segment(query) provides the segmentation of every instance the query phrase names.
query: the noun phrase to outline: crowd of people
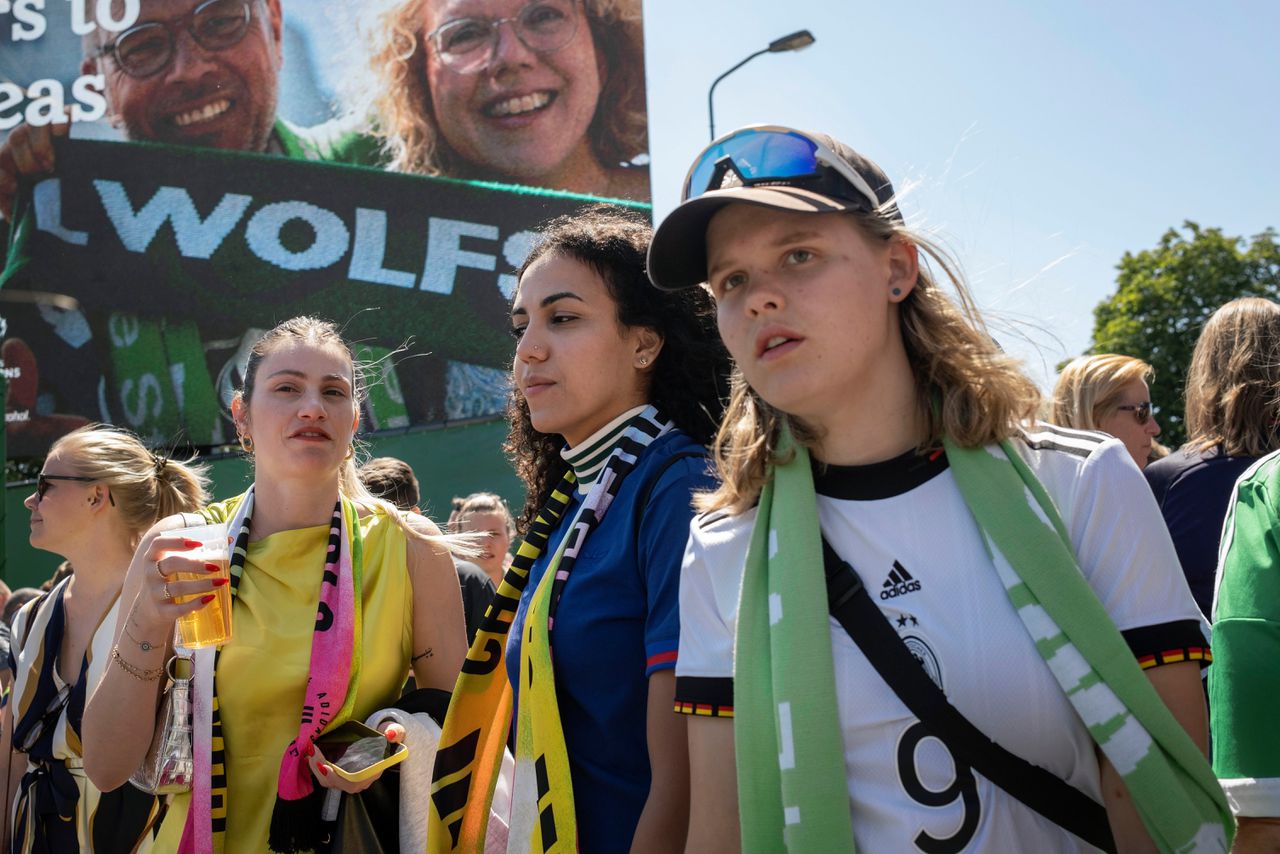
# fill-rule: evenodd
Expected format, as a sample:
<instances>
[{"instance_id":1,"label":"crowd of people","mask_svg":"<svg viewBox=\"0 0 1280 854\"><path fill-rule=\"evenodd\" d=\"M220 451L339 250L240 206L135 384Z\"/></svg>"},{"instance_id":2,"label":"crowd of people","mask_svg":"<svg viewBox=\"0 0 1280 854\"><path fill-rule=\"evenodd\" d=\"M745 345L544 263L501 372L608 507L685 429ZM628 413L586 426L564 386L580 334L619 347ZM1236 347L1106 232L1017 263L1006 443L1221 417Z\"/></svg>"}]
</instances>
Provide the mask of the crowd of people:
<instances>
[{"instance_id":1,"label":"crowd of people","mask_svg":"<svg viewBox=\"0 0 1280 854\"><path fill-rule=\"evenodd\" d=\"M443 531L422 514L413 470L390 457L356 463L364 374L333 323L303 316L280 323L254 346L231 411L255 478L245 494L211 504L202 466L155 453L126 431L102 425L77 429L53 446L29 500L32 542L76 568L13 615L0 745L7 759L5 838L10 850L330 850L336 827L327 792L347 804L383 779L337 773L324 734L387 709L433 712L439 730L431 795L377 820L425 824L429 850L547 850L560 839L583 851L734 850L1265 850L1276 841L1274 739L1265 723L1274 676L1277 450L1280 446L1280 305L1254 297L1227 303L1205 325L1189 368L1186 445L1158 459L1147 363L1119 354L1082 357L1064 368L1050 403L986 332L952 260L903 221L890 180L874 163L831 137L763 125L733 132L692 164L681 204L654 233L639 215L601 205L549 223L515 277L508 454L527 491L517 518L495 493L459 497ZM176 681L174 620L205 607L229 585L235 631L223 645L190 654L189 787L161 794L133 784L164 725L165 684ZM229 575L214 574L180 530L197 522L224 525L231 551ZM377 727L387 742L430 751L388 717Z\"/></svg>"},{"instance_id":2,"label":"crowd of people","mask_svg":"<svg viewBox=\"0 0 1280 854\"><path fill-rule=\"evenodd\" d=\"M9 594L0 752L7 759L0 846L14 852L367 850L358 829L435 851L1270 851L1280 846L1280 744L1269 714L1280 678L1280 304L1252 297L1222 305L1203 327L1188 371L1185 445L1164 449L1143 354L1098 354L1071 361L1048 400L988 333L953 259L904 220L891 179L871 160L832 137L762 124L719 138L690 165L680 204L654 231L641 215L602 205L547 223L514 277L507 454L526 491L516 514L493 492L459 497L442 527L422 513L418 479L399 459L362 459L357 444L366 379L352 346L330 320L292 317L264 334L251 351L230 411L254 480L242 494L214 502L202 464L151 450L128 431L102 424L75 430L52 446L29 499L32 545L65 558L67 569L47 590ZM399 0L372 20L368 101L352 118L305 130L276 117L282 33L280 0L142 1L134 29L85 38L85 64L106 74L108 107L129 138L373 164L405 172L514 182L625 199L647 199L639 0ZM435 754L420 798L400 769L348 774L327 737L363 721L388 748ZM56 126L17 128L0 148L0 212L9 212L20 178L53 170ZM234 631L222 644L191 650L176 640L175 623L227 595ZM171 749L185 756L186 782L166 791L139 781L139 772ZM225 575L183 530L220 525L230 548ZM431 739L411 721L432 717Z\"/></svg>"}]
</instances>

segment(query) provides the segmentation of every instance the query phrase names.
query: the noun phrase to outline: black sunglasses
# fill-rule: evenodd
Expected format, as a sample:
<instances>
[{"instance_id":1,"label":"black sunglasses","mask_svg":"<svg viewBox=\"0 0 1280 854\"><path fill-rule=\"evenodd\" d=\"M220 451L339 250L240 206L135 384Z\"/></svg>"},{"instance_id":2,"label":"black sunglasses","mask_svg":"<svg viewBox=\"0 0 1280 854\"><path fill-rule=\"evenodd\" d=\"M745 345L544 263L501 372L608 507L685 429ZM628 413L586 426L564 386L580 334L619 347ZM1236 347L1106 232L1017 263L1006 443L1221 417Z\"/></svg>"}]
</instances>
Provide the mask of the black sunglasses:
<instances>
[{"instance_id":1,"label":"black sunglasses","mask_svg":"<svg viewBox=\"0 0 1280 854\"><path fill-rule=\"evenodd\" d=\"M1119 410L1128 411L1132 411L1136 420L1139 425L1145 425L1150 419L1152 412L1152 404L1149 400L1140 404L1134 405L1122 405L1115 407Z\"/></svg>"},{"instance_id":2,"label":"black sunglasses","mask_svg":"<svg viewBox=\"0 0 1280 854\"><path fill-rule=\"evenodd\" d=\"M38 501L42 500L49 488L52 481L95 482L99 479L80 476L71 476L49 475L42 472L37 475L37 488L36 492ZM108 488L108 495L111 506L115 505L114 498Z\"/></svg>"}]
</instances>

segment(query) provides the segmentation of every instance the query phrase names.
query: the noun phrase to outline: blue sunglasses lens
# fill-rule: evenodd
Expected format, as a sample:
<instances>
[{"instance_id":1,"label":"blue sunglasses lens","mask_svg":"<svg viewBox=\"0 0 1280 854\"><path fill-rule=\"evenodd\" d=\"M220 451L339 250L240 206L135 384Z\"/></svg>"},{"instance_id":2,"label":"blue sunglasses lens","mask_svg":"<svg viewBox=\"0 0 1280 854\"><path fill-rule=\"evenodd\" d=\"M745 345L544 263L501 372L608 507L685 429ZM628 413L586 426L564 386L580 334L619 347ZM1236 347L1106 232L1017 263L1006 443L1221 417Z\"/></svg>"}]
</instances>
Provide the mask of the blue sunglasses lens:
<instances>
[{"instance_id":1,"label":"blue sunglasses lens","mask_svg":"<svg viewBox=\"0 0 1280 854\"><path fill-rule=\"evenodd\" d=\"M704 150L691 173L684 199L695 198L713 189L717 189L724 174L717 174L717 165L727 157L743 180L797 178L815 175L818 171L817 144L798 134L779 131L745 131ZM717 182L715 187L709 186L713 180Z\"/></svg>"}]
</instances>

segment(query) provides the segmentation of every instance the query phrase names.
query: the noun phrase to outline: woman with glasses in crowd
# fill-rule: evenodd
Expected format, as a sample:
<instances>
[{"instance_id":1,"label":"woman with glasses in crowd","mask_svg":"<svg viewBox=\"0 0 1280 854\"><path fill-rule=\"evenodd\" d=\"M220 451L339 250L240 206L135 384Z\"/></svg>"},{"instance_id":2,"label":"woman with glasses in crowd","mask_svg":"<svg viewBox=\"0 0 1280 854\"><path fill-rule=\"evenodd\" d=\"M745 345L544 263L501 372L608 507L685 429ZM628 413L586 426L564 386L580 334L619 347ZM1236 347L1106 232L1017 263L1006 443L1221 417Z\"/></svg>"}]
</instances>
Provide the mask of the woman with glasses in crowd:
<instances>
[{"instance_id":1,"label":"woman with glasses in crowd","mask_svg":"<svg viewBox=\"0 0 1280 854\"><path fill-rule=\"evenodd\" d=\"M647 151L641 0L398 0L375 20L367 39L374 82L362 84L361 93L371 93L370 120L394 171L530 185L614 198L649 200L648 168L633 162Z\"/></svg>"},{"instance_id":2,"label":"woman with glasses in crowd","mask_svg":"<svg viewBox=\"0 0 1280 854\"><path fill-rule=\"evenodd\" d=\"M704 444L712 437L727 366L704 293L663 294L649 287L643 269L651 228L637 215L600 207L551 222L520 271L510 316L516 344L507 449L528 492L519 524L524 539L473 645L447 718L435 772L437 796L432 801L434 851L445 851L457 831L463 848L483 842L496 771L514 712L516 766L507 851L542 851L558 839L566 851L679 850L689 814L684 724L672 711L678 630L678 577L693 493L712 487ZM471 768L465 799L455 783L461 768Z\"/></svg>"},{"instance_id":3,"label":"woman with glasses in crowd","mask_svg":"<svg viewBox=\"0 0 1280 854\"><path fill-rule=\"evenodd\" d=\"M688 850L893 851L1090 851L1097 848L1223 851L1229 843L1231 816L1205 759L1205 711L1199 681L1202 628L1149 490L1118 441L1031 422L1040 401L1036 387L986 333L951 260L905 224L888 178L873 162L830 137L771 125L735 131L702 152L689 172L682 203L657 229L649 255L650 278L662 289L709 287L723 339L739 370L714 449L722 486L700 502L706 512L694 520L681 576L681 628L676 703L688 717L692 801Z\"/></svg>"},{"instance_id":4,"label":"woman with glasses in crowd","mask_svg":"<svg viewBox=\"0 0 1280 854\"><path fill-rule=\"evenodd\" d=\"M84 734L82 723L87 697L106 672L133 672L132 655L115 644L118 632L140 637L140 627L121 618L121 588L134 551L144 533L160 518L199 507L206 501L204 469L151 453L131 432L93 425L71 432L52 445L37 481L37 490L23 502L31 513L30 544L70 560L76 571L19 612L13 627L12 664L14 675L13 695L0 720L0 753L7 761L5 820L9 852L127 852L150 849L152 827L161 812L158 799L122 781L101 790L86 777L82 761Z\"/></svg>"},{"instance_id":5,"label":"woman with glasses in crowd","mask_svg":"<svg viewBox=\"0 0 1280 854\"><path fill-rule=\"evenodd\" d=\"M244 495L204 507L201 521L226 525L231 548L232 638L217 649L195 650L192 690L193 790L173 797L155 844L161 850L302 852L323 847L321 808L326 789L360 792L377 778L348 783L335 773L316 739L349 720L360 721L397 701L411 663L418 687L452 689L466 648L459 588L446 541L430 521L371 497L358 478L354 443L364 386L350 346L331 322L301 316L280 323L254 345L231 410L242 446L252 458L255 480ZM138 713L157 706L159 683L155 675L164 662L177 618L202 606L202 599L177 603L178 596L205 597L224 580L204 571L219 568L182 554L199 543L181 537L182 517L167 517L149 531L133 558L122 597L130 631L115 638L128 669L108 669L85 714L86 771L99 785L117 786L142 763L157 727L156 716ZM385 731L390 740L404 735L398 728ZM178 580L177 573L194 574L197 580Z\"/></svg>"},{"instance_id":6,"label":"woman with glasses in crowd","mask_svg":"<svg viewBox=\"0 0 1280 854\"><path fill-rule=\"evenodd\" d=\"M1081 430L1098 430L1120 439L1139 469L1144 469L1150 460L1168 452L1154 440L1162 431L1152 411L1148 384L1153 374L1152 366L1136 358L1113 354L1077 357L1063 369L1054 388L1050 421L1059 426Z\"/></svg>"}]
</instances>

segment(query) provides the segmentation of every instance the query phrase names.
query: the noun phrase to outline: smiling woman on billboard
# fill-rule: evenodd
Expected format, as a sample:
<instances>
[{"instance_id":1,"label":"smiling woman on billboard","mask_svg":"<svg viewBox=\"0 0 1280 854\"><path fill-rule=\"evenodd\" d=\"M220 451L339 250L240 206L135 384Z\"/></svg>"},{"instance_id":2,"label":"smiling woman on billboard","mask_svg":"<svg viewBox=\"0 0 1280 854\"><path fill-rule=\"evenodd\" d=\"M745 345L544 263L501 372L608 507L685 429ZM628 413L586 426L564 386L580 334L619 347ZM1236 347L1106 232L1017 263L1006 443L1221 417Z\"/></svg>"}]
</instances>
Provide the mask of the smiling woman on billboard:
<instances>
[{"instance_id":1,"label":"smiling woman on billboard","mask_svg":"<svg viewBox=\"0 0 1280 854\"><path fill-rule=\"evenodd\" d=\"M377 81L370 94L372 117L394 170L532 185L609 197L649 200L648 168L633 162L647 151L641 12L638 0L398 0L378 18L370 39L370 67Z\"/></svg>"}]
</instances>

